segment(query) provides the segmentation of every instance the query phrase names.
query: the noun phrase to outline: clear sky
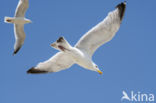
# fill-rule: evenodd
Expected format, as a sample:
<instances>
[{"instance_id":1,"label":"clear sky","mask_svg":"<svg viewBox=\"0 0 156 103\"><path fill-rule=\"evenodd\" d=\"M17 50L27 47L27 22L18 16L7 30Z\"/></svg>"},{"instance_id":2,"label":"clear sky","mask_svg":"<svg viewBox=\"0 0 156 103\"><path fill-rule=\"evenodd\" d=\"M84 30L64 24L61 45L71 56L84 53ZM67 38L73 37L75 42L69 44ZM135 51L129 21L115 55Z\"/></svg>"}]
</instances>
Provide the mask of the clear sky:
<instances>
[{"instance_id":1,"label":"clear sky","mask_svg":"<svg viewBox=\"0 0 156 103\"><path fill-rule=\"evenodd\" d=\"M83 69L83 68L77 65L73 65L70 69L59 72L40 75L29 75L25 72L30 68L38 63L46 60L58 52L58 51L49 46L51 43L57 40L60 36L64 36L68 40L70 44L74 45L84 33L101 21L106 17L107 13L113 10L116 5L123 0L30 0L30 6L26 14L27 18L32 20L33 23L25 25L26 39L24 44L20 51L14 56L12 56L13 51L14 39L13 25L4 23L3 20L4 16L14 16L15 9L19 0L1 0L0 7L0 59L0 103L121 103L122 91L125 90L128 94L132 91L136 92L140 91L142 93L152 93L156 95L156 26L155 28L156 20L156 12L155 14L156 6L156 0L127 0L127 7L123 21L120 29L117 33L113 40L99 48L93 56L94 63L95 62L103 72L103 75L99 75L98 73Z\"/></svg>"}]
</instances>

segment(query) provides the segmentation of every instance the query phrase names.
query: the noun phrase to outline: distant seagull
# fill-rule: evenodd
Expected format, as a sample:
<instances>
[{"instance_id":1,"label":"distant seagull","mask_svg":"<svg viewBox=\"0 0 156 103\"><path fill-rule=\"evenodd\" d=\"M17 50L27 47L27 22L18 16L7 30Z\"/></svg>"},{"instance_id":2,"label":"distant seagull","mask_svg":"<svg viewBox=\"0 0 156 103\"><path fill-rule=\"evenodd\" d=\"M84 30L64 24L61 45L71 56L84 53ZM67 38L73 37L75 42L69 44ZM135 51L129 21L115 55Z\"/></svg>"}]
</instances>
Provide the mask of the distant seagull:
<instances>
[{"instance_id":1,"label":"distant seagull","mask_svg":"<svg viewBox=\"0 0 156 103\"><path fill-rule=\"evenodd\" d=\"M13 23L14 25L14 29L15 37L16 41L14 45L14 50L13 55L17 53L20 49L23 44L24 44L25 36L24 28L24 24L29 23L31 23L31 20L25 18L25 13L27 9L29 6L29 1L27 0L19 0L19 2L16 9L15 16L16 17L5 17L4 22L9 23Z\"/></svg>"},{"instance_id":2,"label":"distant seagull","mask_svg":"<svg viewBox=\"0 0 156 103\"><path fill-rule=\"evenodd\" d=\"M127 93L124 91L123 92L123 97L120 99L123 100L125 99L130 101L130 98L129 98Z\"/></svg>"},{"instance_id":3,"label":"distant seagull","mask_svg":"<svg viewBox=\"0 0 156 103\"><path fill-rule=\"evenodd\" d=\"M75 63L87 69L98 72L100 74L102 74L98 67L92 60L92 56L96 49L112 39L118 30L120 26L121 22L123 18L126 6L126 3L124 2L117 5L115 10L109 13L107 17L104 20L94 27L83 36L73 48L71 45L64 39L66 38L61 37L55 42L51 44L52 47L60 51L48 60L40 63L35 67L33 67L26 72L28 73L40 73L57 72L66 69L70 67Z\"/></svg>"}]
</instances>

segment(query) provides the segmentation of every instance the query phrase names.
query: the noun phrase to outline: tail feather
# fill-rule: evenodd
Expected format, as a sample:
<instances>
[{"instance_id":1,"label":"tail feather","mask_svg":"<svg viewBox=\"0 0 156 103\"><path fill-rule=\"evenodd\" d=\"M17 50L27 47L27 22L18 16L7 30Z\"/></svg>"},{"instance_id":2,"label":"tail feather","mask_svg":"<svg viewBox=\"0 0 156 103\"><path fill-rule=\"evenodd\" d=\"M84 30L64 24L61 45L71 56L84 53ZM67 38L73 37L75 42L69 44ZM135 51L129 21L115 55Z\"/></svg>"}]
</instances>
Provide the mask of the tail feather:
<instances>
[{"instance_id":1,"label":"tail feather","mask_svg":"<svg viewBox=\"0 0 156 103\"><path fill-rule=\"evenodd\" d=\"M4 20L5 23L13 23L13 18L11 17L5 17Z\"/></svg>"},{"instance_id":2,"label":"tail feather","mask_svg":"<svg viewBox=\"0 0 156 103\"><path fill-rule=\"evenodd\" d=\"M72 47L65 39L64 37L60 37L57 41L51 44L52 47L58 50L63 51L70 50Z\"/></svg>"}]
</instances>

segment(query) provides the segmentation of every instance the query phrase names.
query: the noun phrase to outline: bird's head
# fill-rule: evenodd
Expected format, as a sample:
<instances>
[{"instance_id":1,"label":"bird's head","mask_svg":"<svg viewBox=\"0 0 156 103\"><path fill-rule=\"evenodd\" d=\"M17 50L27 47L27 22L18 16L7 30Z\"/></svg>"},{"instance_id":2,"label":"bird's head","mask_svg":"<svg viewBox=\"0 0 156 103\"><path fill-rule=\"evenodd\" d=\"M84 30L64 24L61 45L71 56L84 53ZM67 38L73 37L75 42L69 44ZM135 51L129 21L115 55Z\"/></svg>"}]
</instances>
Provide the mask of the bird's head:
<instances>
[{"instance_id":1,"label":"bird's head","mask_svg":"<svg viewBox=\"0 0 156 103\"><path fill-rule=\"evenodd\" d=\"M25 19L26 23L31 23L33 22L29 19Z\"/></svg>"},{"instance_id":2,"label":"bird's head","mask_svg":"<svg viewBox=\"0 0 156 103\"><path fill-rule=\"evenodd\" d=\"M103 73L98 67L95 63L94 63L93 62L93 67L96 72L98 72L101 76Z\"/></svg>"}]
</instances>

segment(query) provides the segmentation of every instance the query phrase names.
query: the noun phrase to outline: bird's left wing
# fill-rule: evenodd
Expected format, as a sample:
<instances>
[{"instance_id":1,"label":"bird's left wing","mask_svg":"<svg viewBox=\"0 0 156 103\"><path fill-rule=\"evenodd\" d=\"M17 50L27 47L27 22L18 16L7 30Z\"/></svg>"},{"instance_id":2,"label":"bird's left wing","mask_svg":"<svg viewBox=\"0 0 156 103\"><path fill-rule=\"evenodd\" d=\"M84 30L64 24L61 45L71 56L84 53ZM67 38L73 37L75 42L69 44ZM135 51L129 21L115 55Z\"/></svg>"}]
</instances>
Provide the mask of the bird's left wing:
<instances>
[{"instance_id":1,"label":"bird's left wing","mask_svg":"<svg viewBox=\"0 0 156 103\"><path fill-rule=\"evenodd\" d=\"M70 57L67 53L61 52L60 52L56 54L48 60L40 63L35 67L33 67L26 72L28 73L35 74L44 73L53 72L57 72L68 68L74 64L74 60L73 62L71 55Z\"/></svg>"},{"instance_id":2,"label":"bird's left wing","mask_svg":"<svg viewBox=\"0 0 156 103\"><path fill-rule=\"evenodd\" d=\"M29 0L19 0L19 2L16 9L15 13L15 17L24 17L25 15L25 13L29 6Z\"/></svg>"},{"instance_id":3,"label":"bird's left wing","mask_svg":"<svg viewBox=\"0 0 156 103\"><path fill-rule=\"evenodd\" d=\"M117 5L115 10L109 13L107 17L101 22L94 27L90 30L83 36L82 37L75 46L76 47L86 52L91 56L92 56L96 49L105 43L109 41L114 37L120 26L122 19L123 18L126 6L126 3L124 2L122 3L121 3Z\"/></svg>"},{"instance_id":4,"label":"bird's left wing","mask_svg":"<svg viewBox=\"0 0 156 103\"><path fill-rule=\"evenodd\" d=\"M15 54L19 51L22 46L24 42L25 38L24 25L22 24L14 24L14 30L15 34L14 32L15 37L15 41L16 39L14 46L14 53L12 54Z\"/></svg>"}]
</instances>

